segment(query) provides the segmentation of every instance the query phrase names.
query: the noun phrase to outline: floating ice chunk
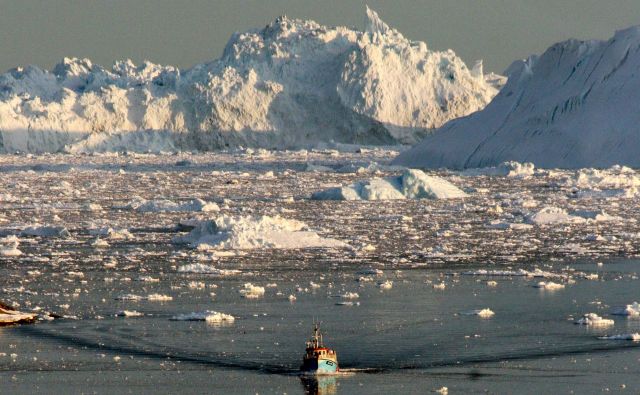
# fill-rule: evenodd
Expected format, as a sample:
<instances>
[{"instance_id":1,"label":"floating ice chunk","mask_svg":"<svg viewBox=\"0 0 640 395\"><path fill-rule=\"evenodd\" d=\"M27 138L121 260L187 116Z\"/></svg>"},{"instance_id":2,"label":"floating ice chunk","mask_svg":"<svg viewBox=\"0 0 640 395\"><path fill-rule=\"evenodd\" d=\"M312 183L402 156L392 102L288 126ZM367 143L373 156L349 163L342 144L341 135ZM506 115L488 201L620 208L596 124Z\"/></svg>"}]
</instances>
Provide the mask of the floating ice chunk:
<instances>
[{"instance_id":1,"label":"floating ice chunk","mask_svg":"<svg viewBox=\"0 0 640 395\"><path fill-rule=\"evenodd\" d=\"M265 293L265 288L260 286L256 286L251 283L244 283L243 288L239 290L240 294L245 298L250 299L255 299L263 297Z\"/></svg>"},{"instance_id":2,"label":"floating ice chunk","mask_svg":"<svg viewBox=\"0 0 640 395\"><path fill-rule=\"evenodd\" d=\"M489 176L522 177L531 176L535 174L535 167L533 163L521 163L513 161L507 161L509 162L504 162L495 167L468 169L462 172L461 175L466 176L482 176L484 175Z\"/></svg>"},{"instance_id":3,"label":"floating ice chunk","mask_svg":"<svg viewBox=\"0 0 640 395\"><path fill-rule=\"evenodd\" d=\"M636 342L640 341L640 333L636 332L637 333L626 334L616 335L606 336L602 336L598 337L598 339L605 340L619 340L632 341Z\"/></svg>"},{"instance_id":4,"label":"floating ice chunk","mask_svg":"<svg viewBox=\"0 0 640 395\"><path fill-rule=\"evenodd\" d=\"M119 228L113 228L108 226L104 226L99 228L89 230L89 235L100 236L104 236L111 240L123 240L132 239L135 237L127 229Z\"/></svg>"},{"instance_id":5,"label":"floating ice chunk","mask_svg":"<svg viewBox=\"0 0 640 395\"><path fill-rule=\"evenodd\" d=\"M495 287L499 284L495 281L491 280L489 281L487 281L486 284L488 287Z\"/></svg>"},{"instance_id":6,"label":"floating ice chunk","mask_svg":"<svg viewBox=\"0 0 640 395\"><path fill-rule=\"evenodd\" d=\"M574 323L579 325L600 326L609 326L614 324L613 320L600 317L600 316L595 313L587 313L582 317Z\"/></svg>"},{"instance_id":7,"label":"floating ice chunk","mask_svg":"<svg viewBox=\"0 0 640 395\"><path fill-rule=\"evenodd\" d=\"M392 289L393 285L393 282L389 280L382 282L377 284L380 289L387 290Z\"/></svg>"},{"instance_id":8,"label":"floating ice chunk","mask_svg":"<svg viewBox=\"0 0 640 395\"><path fill-rule=\"evenodd\" d=\"M568 214L566 210L556 207L546 207L529 216L527 220L529 223L541 226L560 224L577 224L586 222L585 218Z\"/></svg>"},{"instance_id":9,"label":"floating ice chunk","mask_svg":"<svg viewBox=\"0 0 640 395\"><path fill-rule=\"evenodd\" d=\"M344 299L356 299L360 297L358 293L352 292L349 292L345 293L338 296Z\"/></svg>"},{"instance_id":10,"label":"floating ice chunk","mask_svg":"<svg viewBox=\"0 0 640 395\"><path fill-rule=\"evenodd\" d=\"M482 318L489 318L495 315L495 312L488 308L483 308L485 309L472 310L467 312L461 313L464 315L474 315L478 316Z\"/></svg>"},{"instance_id":11,"label":"floating ice chunk","mask_svg":"<svg viewBox=\"0 0 640 395\"><path fill-rule=\"evenodd\" d=\"M557 273L550 272L535 268L532 272L524 269L512 270L496 270L478 269L480 270L462 272L461 275L482 276L493 276L516 277L534 277L554 279L567 279L569 276L565 274Z\"/></svg>"},{"instance_id":12,"label":"floating ice chunk","mask_svg":"<svg viewBox=\"0 0 640 395\"><path fill-rule=\"evenodd\" d=\"M10 257L14 257L22 255L22 251L18 250L19 242L19 238L13 235L0 239L0 256Z\"/></svg>"},{"instance_id":13,"label":"floating ice chunk","mask_svg":"<svg viewBox=\"0 0 640 395\"><path fill-rule=\"evenodd\" d=\"M58 237L63 238L70 237L70 233L65 227L61 226L48 226L34 225L26 228L19 233L23 236L46 237Z\"/></svg>"},{"instance_id":14,"label":"floating ice chunk","mask_svg":"<svg viewBox=\"0 0 640 395\"><path fill-rule=\"evenodd\" d=\"M442 283L436 284L433 285L434 290L435 289L444 290L446 287L446 285L443 281Z\"/></svg>"},{"instance_id":15,"label":"floating ice chunk","mask_svg":"<svg viewBox=\"0 0 640 395\"><path fill-rule=\"evenodd\" d=\"M197 263L195 264L190 264L181 266L178 268L178 272L185 273L192 273L213 274L223 276L231 275L235 275L241 273L241 270L229 269L220 269L213 266L204 264Z\"/></svg>"},{"instance_id":16,"label":"floating ice chunk","mask_svg":"<svg viewBox=\"0 0 640 395\"><path fill-rule=\"evenodd\" d=\"M28 323L36 322L38 315L37 313L26 313L18 311L5 304L0 302L0 326Z\"/></svg>"},{"instance_id":17,"label":"floating ice chunk","mask_svg":"<svg viewBox=\"0 0 640 395\"><path fill-rule=\"evenodd\" d=\"M96 238L91 244L92 247L97 248L107 248L110 246L108 242L106 240L98 238Z\"/></svg>"},{"instance_id":18,"label":"floating ice chunk","mask_svg":"<svg viewBox=\"0 0 640 395\"><path fill-rule=\"evenodd\" d=\"M121 311L116 312L115 316L118 317L141 317L145 314L134 310L123 310Z\"/></svg>"},{"instance_id":19,"label":"floating ice chunk","mask_svg":"<svg viewBox=\"0 0 640 395\"><path fill-rule=\"evenodd\" d=\"M311 197L314 200L379 200L410 199L437 199L462 198L468 195L451 183L441 178L429 175L417 169L406 169L400 177L374 178L356 183L346 187L331 188L326 190L313 193Z\"/></svg>"},{"instance_id":20,"label":"floating ice chunk","mask_svg":"<svg viewBox=\"0 0 640 395\"><path fill-rule=\"evenodd\" d=\"M348 246L344 243L334 239L320 237L317 233L307 229L307 226L303 222L276 217L263 216L259 217L235 217L224 215L212 220L202 221L195 224L195 228L187 235L174 238L174 243L187 243L194 247L202 249L245 249L268 248L290 249L311 248L343 248Z\"/></svg>"},{"instance_id":21,"label":"floating ice chunk","mask_svg":"<svg viewBox=\"0 0 640 395\"><path fill-rule=\"evenodd\" d=\"M623 307L616 308L610 313L614 315L631 316L635 317L640 316L640 305L638 302L634 302L631 304L629 304Z\"/></svg>"},{"instance_id":22,"label":"floating ice chunk","mask_svg":"<svg viewBox=\"0 0 640 395\"><path fill-rule=\"evenodd\" d=\"M177 315L170 318L171 321L206 321L207 323L218 324L231 324L235 321L235 317L231 315L219 312L211 311L207 311L205 312L197 312L182 314Z\"/></svg>"},{"instance_id":23,"label":"floating ice chunk","mask_svg":"<svg viewBox=\"0 0 640 395\"><path fill-rule=\"evenodd\" d=\"M220 210L216 203L207 202L200 199L195 199L184 202L177 203L169 200L146 200L142 199L140 200L135 200L124 206L125 209L129 209L141 212L216 212Z\"/></svg>"},{"instance_id":24,"label":"floating ice chunk","mask_svg":"<svg viewBox=\"0 0 640 395\"><path fill-rule=\"evenodd\" d=\"M486 226L491 229L508 230L529 230L533 228L533 225L524 223L512 223L500 220L491 220Z\"/></svg>"},{"instance_id":25,"label":"floating ice chunk","mask_svg":"<svg viewBox=\"0 0 640 395\"><path fill-rule=\"evenodd\" d=\"M552 282L538 282L537 284L533 285L533 287L550 291L562 289L564 289L566 285Z\"/></svg>"},{"instance_id":26,"label":"floating ice chunk","mask_svg":"<svg viewBox=\"0 0 640 395\"><path fill-rule=\"evenodd\" d=\"M161 302L173 300L173 297L167 295L157 294L150 294L146 296L131 294L124 294L116 297L115 300L132 301L139 301L144 300L153 301L157 301Z\"/></svg>"},{"instance_id":27,"label":"floating ice chunk","mask_svg":"<svg viewBox=\"0 0 640 395\"><path fill-rule=\"evenodd\" d=\"M373 268L364 268L355 273L359 275L375 276L379 276L383 275L384 272L382 270Z\"/></svg>"}]
</instances>

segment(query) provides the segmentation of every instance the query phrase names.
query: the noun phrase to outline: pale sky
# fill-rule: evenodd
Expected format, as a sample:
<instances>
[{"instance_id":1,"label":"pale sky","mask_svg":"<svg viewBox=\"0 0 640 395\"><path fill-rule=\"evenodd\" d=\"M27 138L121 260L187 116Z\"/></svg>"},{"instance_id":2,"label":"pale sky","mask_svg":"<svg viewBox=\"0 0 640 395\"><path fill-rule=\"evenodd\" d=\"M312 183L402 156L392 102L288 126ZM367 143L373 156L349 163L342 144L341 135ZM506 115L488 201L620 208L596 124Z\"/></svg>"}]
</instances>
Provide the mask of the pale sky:
<instances>
[{"instance_id":1,"label":"pale sky","mask_svg":"<svg viewBox=\"0 0 640 395\"><path fill-rule=\"evenodd\" d=\"M412 40L426 41L429 48L441 50L451 48L468 63L484 58L485 70L501 72L514 60L544 51L549 45L568 38L591 39L605 39L611 37L616 30L640 23L640 0L365 0L61 0L0 0L0 72L19 65L34 64L49 68L65 56L88 57L96 63L109 66L116 60L130 58L137 63L145 59L158 63L186 67L219 57L232 32L262 27L280 15L317 21L326 25L340 25L364 28L365 3L378 12L383 20Z\"/></svg>"}]
</instances>

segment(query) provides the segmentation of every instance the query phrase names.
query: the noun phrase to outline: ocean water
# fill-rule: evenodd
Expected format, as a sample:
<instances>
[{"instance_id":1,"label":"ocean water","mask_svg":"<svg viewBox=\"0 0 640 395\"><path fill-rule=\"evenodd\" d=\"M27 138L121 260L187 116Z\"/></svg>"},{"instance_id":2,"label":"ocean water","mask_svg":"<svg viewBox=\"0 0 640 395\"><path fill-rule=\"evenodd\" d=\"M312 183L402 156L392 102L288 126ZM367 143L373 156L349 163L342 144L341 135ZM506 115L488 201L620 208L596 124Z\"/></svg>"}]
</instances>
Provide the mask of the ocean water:
<instances>
[{"instance_id":1,"label":"ocean water","mask_svg":"<svg viewBox=\"0 0 640 395\"><path fill-rule=\"evenodd\" d=\"M612 309L640 300L636 203L623 199L583 200L569 198L561 180L571 174L546 174L526 179L464 177L448 172L437 173L469 191L471 197L462 201L317 202L307 199L313 190L375 176L368 171L318 173L305 171L305 160L337 168L355 163L385 163L392 154L381 152L338 154L332 152L276 154L259 158L249 154L117 157L3 157L0 203L0 236L19 234L21 257L0 257L0 299L27 311L56 312L65 318L22 326L0 328L0 380L2 393L313 393L326 394L427 393L447 387L450 393L599 393L603 391L640 392L640 342L605 340L601 336L640 332L640 319L610 315ZM122 207L136 198L182 200L198 198L219 203L223 214L280 216L302 220L323 236L340 239L354 248L290 250L201 251L172 243L178 221L194 217L207 218L217 213L143 213ZM522 216L521 200L576 209L603 210L619 218L615 221L566 224L512 231L487 228L491 219ZM306 341L314 322L321 321L326 344L337 351L342 373L336 377L307 378L297 375ZM20 230L37 223L67 227L70 237L20 237ZM215 324L202 321L173 321L175 315L213 311L234 315L234 323ZM93 230L105 226L130 230L129 239L103 237L110 246L95 248ZM595 313L615 321L613 326L591 327L573 324L585 313ZM195 263L238 271L226 275L181 272L179 268ZM265 294L257 299L243 298L240 292L246 282L265 287ZM533 288L540 280L566 284L556 291ZM545 278L516 275L519 269L544 271ZM486 319L471 313L487 307L496 314ZM154 293L172 298L164 301L143 299ZM503 275L477 275L479 270L501 270ZM486 209L502 204L506 212L498 215ZM139 317L116 316L122 310L139 312ZM378 286L385 281L393 282L389 290ZM382 169L377 175L394 174L392 169ZM593 242L593 233L608 238ZM102 207L88 209L89 203Z\"/></svg>"}]
</instances>

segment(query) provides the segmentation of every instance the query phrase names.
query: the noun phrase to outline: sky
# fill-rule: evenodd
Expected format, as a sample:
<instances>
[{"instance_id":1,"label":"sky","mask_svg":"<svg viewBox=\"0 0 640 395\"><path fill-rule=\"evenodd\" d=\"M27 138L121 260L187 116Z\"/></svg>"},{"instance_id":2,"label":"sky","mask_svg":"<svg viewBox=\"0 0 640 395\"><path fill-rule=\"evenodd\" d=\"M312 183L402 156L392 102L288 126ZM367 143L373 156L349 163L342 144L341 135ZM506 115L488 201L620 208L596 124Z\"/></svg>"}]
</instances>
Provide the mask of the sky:
<instances>
[{"instance_id":1,"label":"sky","mask_svg":"<svg viewBox=\"0 0 640 395\"><path fill-rule=\"evenodd\" d=\"M552 44L569 38L590 39L608 39L616 30L640 23L640 0L324 0L28 0L0 0L0 72L27 63L49 68L66 56L91 58L97 64L110 65L115 61L129 58L138 63L143 60L186 68L219 57L232 32L262 27L280 15L304 19L313 19L322 24L348 26L363 29L365 20L365 3L377 11L383 20L412 40L425 41L429 48L440 50L452 49L469 64L483 58L486 71L502 72L512 61L543 51Z\"/></svg>"}]
</instances>

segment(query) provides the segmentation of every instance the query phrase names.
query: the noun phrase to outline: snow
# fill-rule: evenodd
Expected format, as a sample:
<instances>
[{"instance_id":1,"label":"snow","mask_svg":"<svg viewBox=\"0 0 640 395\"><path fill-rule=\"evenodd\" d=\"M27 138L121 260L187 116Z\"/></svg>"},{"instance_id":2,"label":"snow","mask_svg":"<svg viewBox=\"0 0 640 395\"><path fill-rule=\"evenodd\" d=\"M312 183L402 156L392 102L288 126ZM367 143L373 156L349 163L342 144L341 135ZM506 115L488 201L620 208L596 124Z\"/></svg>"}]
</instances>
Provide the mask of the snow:
<instances>
[{"instance_id":1,"label":"snow","mask_svg":"<svg viewBox=\"0 0 640 395\"><path fill-rule=\"evenodd\" d=\"M640 305L638 302L634 302L631 304L629 304L623 307L617 308L612 311L611 314L616 315L618 315L636 317L640 316Z\"/></svg>"},{"instance_id":2,"label":"snow","mask_svg":"<svg viewBox=\"0 0 640 395\"><path fill-rule=\"evenodd\" d=\"M497 93L502 80L493 75L484 77L481 66L471 69L451 50L441 52L429 50L424 42L411 41L384 23L373 10L367 9L367 26L365 32L343 27L323 26L315 22L280 17L263 28L233 34L219 59L199 64L187 70L145 62L137 67L129 60L116 62L110 70L85 59L66 58L49 72L34 66L18 67L0 76L0 152L53 152L138 151L207 150L236 146L291 148L331 142L358 144L411 144L420 135L449 121L482 109Z\"/></svg>"},{"instance_id":3,"label":"snow","mask_svg":"<svg viewBox=\"0 0 640 395\"><path fill-rule=\"evenodd\" d=\"M208 220L197 222L195 228L187 235L174 238L175 243L188 244L199 249L247 249L266 248L289 249L314 248L346 248L346 244L338 240L320 237L316 232L309 230L306 224L300 221L287 219L278 216L242 217L223 215L213 220Z\"/></svg>"},{"instance_id":4,"label":"snow","mask_svg":"<svg viewBox=\"0 0 640 395\"><path fill-rule=\"evenodd\" d=\"M574 323L579 325L600 326L609 326L614 324L614 320L603 318L594 313L587 313L582 317Z\"/></svg>"},{"instance_id":5,"label":"snow","mask_svg":"<svg viewBox=\"0 0 640 395\"><path fill-rule=\"evenodd\" d=\"M640 81L636 74L640 58L640 52L634 51L640 44L640 26L635 26L615 33L611 39L604 41L581 41L573 39L553 45L541 55L515 62L509 69L507 84L486 108L467 117L451 121L410 150L401 154L394 163L401 165L422 168L466 168L492 166L510 160L531 162L541 168L581 168L592 167L603 168L618 164L640 168L640 158L637 154L640 147L640 114L634 105L640 100Z\"/></svg>"},{"instance_id":6,"label":"snow","mask_svg":"<svg viewBox=\"0 0 640 395\"><path fill-rule=\"evenodd\" d=\"M332 188L312 194L311 199L316 200L384 200L407 199L439 199L462 198L468 195L451 183L439 177L428 175L420 170L412 169L407 169L399 177L375 178L355 183L345 187Z\"/></svg>"}]
</instances>

